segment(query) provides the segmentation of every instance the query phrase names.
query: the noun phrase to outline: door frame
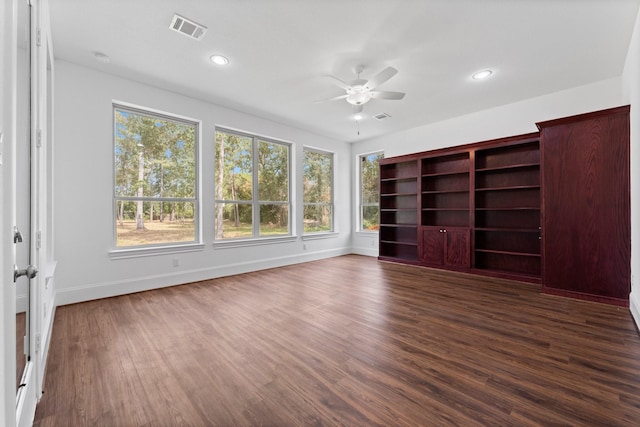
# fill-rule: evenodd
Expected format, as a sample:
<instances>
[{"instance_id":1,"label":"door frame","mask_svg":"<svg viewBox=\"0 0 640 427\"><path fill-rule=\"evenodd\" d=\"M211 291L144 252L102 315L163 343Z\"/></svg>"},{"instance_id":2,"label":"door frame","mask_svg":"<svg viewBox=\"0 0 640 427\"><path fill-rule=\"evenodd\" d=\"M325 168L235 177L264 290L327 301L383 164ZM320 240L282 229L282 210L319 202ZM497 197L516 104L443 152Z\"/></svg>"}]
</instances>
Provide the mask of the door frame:
<instances>
[{"instance_id":1,"label":"door frame","mask_svg":"<svg viewBox=\"0 0 640 427\"><path fill-rule=\"evenodd\" d=\"M0 50L4 52L0 69L0 132L2 132L2 143L0 147L0 240L0 258L2 277L0 282L2 298L0 305L0 384L0 423L8 427L16 426L16 400L15 379L16 371L15 348L15 330L16 293L13 284L13 225L15 221L15 155L17 127L17 0L0 1L0 15L3 19L0 23Z\"/></svg>"}]
</instances>

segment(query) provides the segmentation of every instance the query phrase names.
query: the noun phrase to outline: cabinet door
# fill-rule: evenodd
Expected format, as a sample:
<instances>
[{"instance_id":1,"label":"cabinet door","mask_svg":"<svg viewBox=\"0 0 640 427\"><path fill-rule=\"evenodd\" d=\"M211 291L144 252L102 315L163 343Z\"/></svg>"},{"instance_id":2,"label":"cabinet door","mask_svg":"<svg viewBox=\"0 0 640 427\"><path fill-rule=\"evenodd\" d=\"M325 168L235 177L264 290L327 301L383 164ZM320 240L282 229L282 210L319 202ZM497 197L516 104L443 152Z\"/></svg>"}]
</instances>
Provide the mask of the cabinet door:
<instances>
[{"instance_id":1,"label":"cabinet door","mask_svg":"<svg viewBox=\"0 0 640 427\"><path fill-rule=\"evenodd\" d=\"M444 265L444 251L445 241L443 229L439 227L422 227L422 251L421 258L424 263L435 265Z\"/></svg>"},{"instance_id":2,"label":"cabinet door","mask_svg":"<svg viewBox=\"0 0 640 427\"><path fill-rule=\"evenodd\" d=\"M451 266L470 267L470 230L467 228L445 228L445 250L446 248L444 263Z\"/></svg>"},{"instance_id":3,"label":"cabinet door","mask_svg":"<svg viewBox=\"0 0 640 427\"><path fill-rule=\"evenodd\" d=\"M630 272L629 121L628 112L606 115L601 114L581 120L552 121L550 125L542 124L544 215L543 231L544 263L544 287L548 288L627 301L630 290Z\"/></svg>"}]
</instances>

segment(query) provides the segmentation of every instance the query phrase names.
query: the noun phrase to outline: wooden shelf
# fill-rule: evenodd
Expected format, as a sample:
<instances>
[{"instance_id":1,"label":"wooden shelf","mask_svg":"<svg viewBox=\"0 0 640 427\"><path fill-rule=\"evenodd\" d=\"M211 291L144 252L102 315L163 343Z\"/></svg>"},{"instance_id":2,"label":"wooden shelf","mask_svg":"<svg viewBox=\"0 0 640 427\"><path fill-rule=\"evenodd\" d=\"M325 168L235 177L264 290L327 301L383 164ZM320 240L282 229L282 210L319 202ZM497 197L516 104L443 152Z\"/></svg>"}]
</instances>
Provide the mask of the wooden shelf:
<instances>
[{"instance_id":1,"label":"wooden shelf","mask_svg":"<svg viewBox=\"0 0 640 427\"><path fill-rule=\"evenodd\" d=\"M469 189L465 189L463 190L446 190L426 191L422 191L422 194L433 194L431 195L440 194L461 193L469 193Z\"/></svg>"},{"instance_id":2,"label":"wooden shelf","mask_svg":"<svg viewBox=\"0 0 640 427\"><path fill-rule=\"evenodd\" d=\"M501 227L503 228L493 227L475 227L475 231L498 232L502 232L509 231L507 232L528 233L540 233L540 228L509 228Z\"/></svg>"},{"instance_id":3,"label":"wooden shelf","mask_svg":"<svg viewBox=\"0 0 640 427\"><path fill-rule=\"evenodd\" d=\"M535 211L539 211L541 207L500 207L498 208L477 208L474 210L479 211L517 211L524 210Z\"/></svg>"},{"instance_id":4,"label":"wooden shelf","mask_svg":"<svg viewBox=\"0 0 640 427\"><path fill-rule=\"evenodd\" d=\"M525 163L523 164L517 164L501 166L497 167L481 168L476 168L475 171L480 173L485 172L505 171L510 170L519 169L540 168L540 163Z\"/></svg>"},{"instance_id":5,"label":"wooden shelf","mask_svg":"<svg viewBox=\"0 0 640 427\"><path fill-rule=\"evenodd\" d=\"M453 171L434 173L430 173L422 174L422 177L437 177L441 176L462 175L468 175L469 171L467 170L465 171Z\"/></svg>"},{"instance_id":6,"label":"wooden shelf","mask_svg":"<svg viewBox=\"0 0 640 427\"><path fill-rule=\"evenodd\" d=\"M416 246L417 248L417 243L407 242L398 241L386 240L381 240L381 243L392 244L399 245Z\"/></svg>"},{"instance_id":7,"label":"wooden shelf","mask_svg":"<svg viewBox=\"0 0 640 427\"><path fill-rule=\"evenodd\" d=\"M540 185L522 185L518 186L499 187L479 188L475 188L476 193L477 192L484 191L511 191L527 189L540 189Z\"/></svg>"},{"instance_id":8,"label":"wooden shelf","mask_svg":"<svg viewBox=\"0 0 640 427\"><path fill-rule=\"evenodd\" d=\"M417 193L388 193L384 194L381 194L380 197L394 197L413 196L413 197L417 196Z\"/></svg>"},{"instance_id":9,"label":"wooden shelf","mask_svg":"<svg viewBox=\"0 0 640 427\"><path fill-rule=\"evenodd\" d=\"M509 251L503 251L488 249L482 249L476 248L475 251L478 252L488 253L499 254L507 255L520 256L534 257L538 257L542 256L540 254L530 253L515 252Z\"/></svg>"}]
</instances>

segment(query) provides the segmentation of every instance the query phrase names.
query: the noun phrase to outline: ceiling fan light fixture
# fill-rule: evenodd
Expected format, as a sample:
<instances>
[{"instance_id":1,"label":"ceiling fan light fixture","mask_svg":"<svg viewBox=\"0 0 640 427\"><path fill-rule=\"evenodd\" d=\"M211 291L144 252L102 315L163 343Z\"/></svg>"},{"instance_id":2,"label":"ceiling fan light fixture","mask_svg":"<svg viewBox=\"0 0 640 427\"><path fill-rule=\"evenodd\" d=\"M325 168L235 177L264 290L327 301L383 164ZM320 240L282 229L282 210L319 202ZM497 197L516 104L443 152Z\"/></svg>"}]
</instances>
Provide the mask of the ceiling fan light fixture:
<instances>
[{"instance_id":1,"label":"ceiling fan light fixture","mask_svg":"<svg viewBox=\"0 0 640 427\"><path fill-rule=\"evenodd\" d=\"M353 105L361 105L365 104L371 100L372 98L371 94L368 92L364 92L360 93L354 93L350 95L346 98L347 102Z\"/></svg>"}]
</instances>

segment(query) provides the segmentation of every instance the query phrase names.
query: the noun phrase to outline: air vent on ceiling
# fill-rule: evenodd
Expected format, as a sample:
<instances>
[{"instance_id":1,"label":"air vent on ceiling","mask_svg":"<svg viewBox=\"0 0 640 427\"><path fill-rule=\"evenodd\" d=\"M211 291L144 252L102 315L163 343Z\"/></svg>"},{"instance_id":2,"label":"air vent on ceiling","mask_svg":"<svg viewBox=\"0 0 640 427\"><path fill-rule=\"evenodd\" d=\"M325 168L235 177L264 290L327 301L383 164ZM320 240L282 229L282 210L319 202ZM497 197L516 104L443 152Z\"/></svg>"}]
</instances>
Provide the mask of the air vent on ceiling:
<instances>
[{"instance_id":1,"label":"air vent on ceiling","mask_svg":"<svg viewBox=\"0 0 640 427\"><path fill-rule=\"evenodd\" d=\"M378 120L381 120L392 117L389 114L385 113L380 113L373 116L373 117Z\"/></svg>"},{"instance_id":2,"label":"air vent on ceiling","mask_svg":"<svg viewBox=\"0 0 640 427\"><path fill-rule=\"evenodd\" d=\"M204 35L207 30L204 26L182 16L175 14L170 24L169 28L184 35L188 36L197 40L200 40Z\"/></svg>"}]
</instances>

